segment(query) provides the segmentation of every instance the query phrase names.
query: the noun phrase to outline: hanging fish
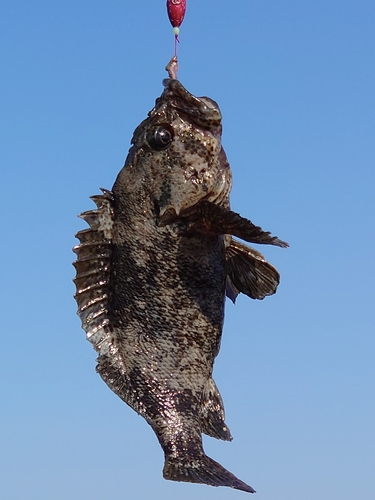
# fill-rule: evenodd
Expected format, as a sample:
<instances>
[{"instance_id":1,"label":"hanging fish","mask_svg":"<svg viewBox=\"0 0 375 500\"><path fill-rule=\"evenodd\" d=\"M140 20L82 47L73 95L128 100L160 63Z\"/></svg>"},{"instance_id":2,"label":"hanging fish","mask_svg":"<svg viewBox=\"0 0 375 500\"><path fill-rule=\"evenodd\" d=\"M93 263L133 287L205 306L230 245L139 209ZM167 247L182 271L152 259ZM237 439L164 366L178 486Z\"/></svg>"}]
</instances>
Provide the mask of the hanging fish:
<instances>
[{"instance_id":1,"label":"hanging fish","mask_svg":"<svg viewBox=\"0 0 375 500\"><path fill-rule=\"evenodd\" d=\"M230 487L251 493L255 491L205 454L202 445L202 434L229 441L233 438L225 421L223 402L212 376L214 361L219 351L223 325L225 294L234 301L240 292L258 300L274 294L279 282L279 273L261 254L233 237L253 243L268 244L284 247L288 245L230 209L229 198L232 182L231 170L221 143L222 117L217 103L206 97L198 98L188 92L177 79L168 79L163 82L165 89L146 118L135 130L127 159L112 188L92 197L97 209L80 214L90 227L77 233L80 244L74 248L77 258L75 283L78 312L88 339L98 353L97 371L110 388L149 423L156 435L165 454L164 479Z\"/></svg>"}]
</instances>

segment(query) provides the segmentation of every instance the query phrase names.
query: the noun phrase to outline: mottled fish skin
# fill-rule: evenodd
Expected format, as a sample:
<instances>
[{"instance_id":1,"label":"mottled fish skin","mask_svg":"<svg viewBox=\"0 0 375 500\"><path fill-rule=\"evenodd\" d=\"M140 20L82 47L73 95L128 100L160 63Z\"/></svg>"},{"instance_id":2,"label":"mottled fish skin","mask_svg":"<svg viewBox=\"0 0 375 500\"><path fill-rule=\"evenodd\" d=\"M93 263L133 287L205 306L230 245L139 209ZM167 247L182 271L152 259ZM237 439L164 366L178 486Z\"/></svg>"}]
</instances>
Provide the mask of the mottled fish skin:
<instances>
[{"instance_id":1,"label":"mottled fish skin","mask_svg":"<svg viewBox=\"0 0 375 500\"><path fill-rule=\"evenodd\" d=\"M218 105L208 97L198 98L189 93L178 80L164 80L165 90L146 119L135 130L130 151L111 191L102 190L104 194L92 197L98 208L80 215L91 227L76 234L81 243L73 250L77 253L75 285L79 314L88 339L99 354L97 370L109 387L151 425L164 451L165 459L163 474L166 479L230 487L252 493L256 491L204 454L202 444L202 433L224 440L233 439L226 424L222 399L212 376L213 365L220 348L226 294L234 301L240 291L257 300L275 293L279 280L278 273L259 252L233 239L232 235L251 242L288 246L284 243L229 209L229 195L232 181L230 167L221 144L221 115Z\"/></svg>"}]
</instances>

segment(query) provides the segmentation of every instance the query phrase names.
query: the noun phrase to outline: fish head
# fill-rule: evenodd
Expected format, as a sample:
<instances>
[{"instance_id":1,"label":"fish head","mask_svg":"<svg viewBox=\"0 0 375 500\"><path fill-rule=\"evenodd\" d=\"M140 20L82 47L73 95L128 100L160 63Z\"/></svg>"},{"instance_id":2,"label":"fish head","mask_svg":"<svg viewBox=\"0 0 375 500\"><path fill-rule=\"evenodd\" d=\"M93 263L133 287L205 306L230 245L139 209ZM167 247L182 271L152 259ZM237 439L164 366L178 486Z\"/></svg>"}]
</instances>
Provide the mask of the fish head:
<instances>
[{"instance_id":1,"label":"fish head","mask_svg":"<svg viewBox=\"0 0 375 500\"><path fill-rule=\"evenodd\" d=\"M223 205L227 205L231 186L231 175L230 168L221 145L222 121L220 109L216 102L207 97L196 97L187 91L178 80L167 79L163 81L165 89L146 118L135 130L130 151L123 170L119 175L117 183L122 184L123 189L131 190L138 189L143 190L142 199L149 194L153 199L153 205L157 216L162 217L166 214L173 217L203 200ZM127 178L127 184L121 182L121 175ZM133 180L129 182L130 173Z\"/></svg>"}]
</instances>

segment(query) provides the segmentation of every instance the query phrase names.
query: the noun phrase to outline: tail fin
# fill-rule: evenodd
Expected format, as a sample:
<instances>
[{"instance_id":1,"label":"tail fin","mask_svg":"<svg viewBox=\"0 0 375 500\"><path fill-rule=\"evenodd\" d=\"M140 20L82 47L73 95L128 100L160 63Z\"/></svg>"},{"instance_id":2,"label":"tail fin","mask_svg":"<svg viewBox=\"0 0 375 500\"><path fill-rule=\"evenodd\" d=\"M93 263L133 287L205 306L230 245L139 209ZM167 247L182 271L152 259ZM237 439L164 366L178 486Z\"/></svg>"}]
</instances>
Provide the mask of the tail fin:
<instances>
[{"instance_id":1,"label":"tail fin","mask_svg":"<svg viewBox=\"0 0 375 500\"><path fill-rule=\"evenodd\" d=\"M251 493L256 493L253 488L240 480L218 463L203 453L195 459L188 456L177 457L167 456L163 471L163 477L168 480L205 484L213 486L225 486Z\"/></svg>"}]
</instances>

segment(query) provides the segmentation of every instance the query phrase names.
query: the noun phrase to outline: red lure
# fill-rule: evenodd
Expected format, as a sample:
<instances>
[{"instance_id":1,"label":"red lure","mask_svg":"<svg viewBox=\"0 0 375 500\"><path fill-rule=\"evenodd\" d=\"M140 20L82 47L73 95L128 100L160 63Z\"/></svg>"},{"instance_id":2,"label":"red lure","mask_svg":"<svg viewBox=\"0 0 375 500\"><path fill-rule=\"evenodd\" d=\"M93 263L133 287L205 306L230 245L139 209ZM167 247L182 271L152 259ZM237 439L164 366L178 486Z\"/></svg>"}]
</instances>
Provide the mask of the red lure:
<instances>
[{"instance_id":1,"label":"red lure","mask_svg":"<svg viewBox=\"0 0 375 500\"><path fill-rule=\"evenodd\" d=\"M167 0L167 10L169 19L172 25L175 37L174 48L174 58L172 59L167 67L171 78L177 79L177 71L178 67L177 62L177 45L179 42L178 36L180 31L179 28L184 18L186 10L186 0ZM171 65L172 61L174 63Z\"/></svg>"},{"instance_id":2,"label":"red lure","mask_svg":"<svg viewBox=\"0 0 375 500\"><path fill-rule=\"evenodd\" d=\"M178 29L182 22L184 18L186 10L186 0L167 0L167 10L169 19L173 27ZM174 30L176 36L178 36L178 30Z\"/></svg>"}]
</instances>

